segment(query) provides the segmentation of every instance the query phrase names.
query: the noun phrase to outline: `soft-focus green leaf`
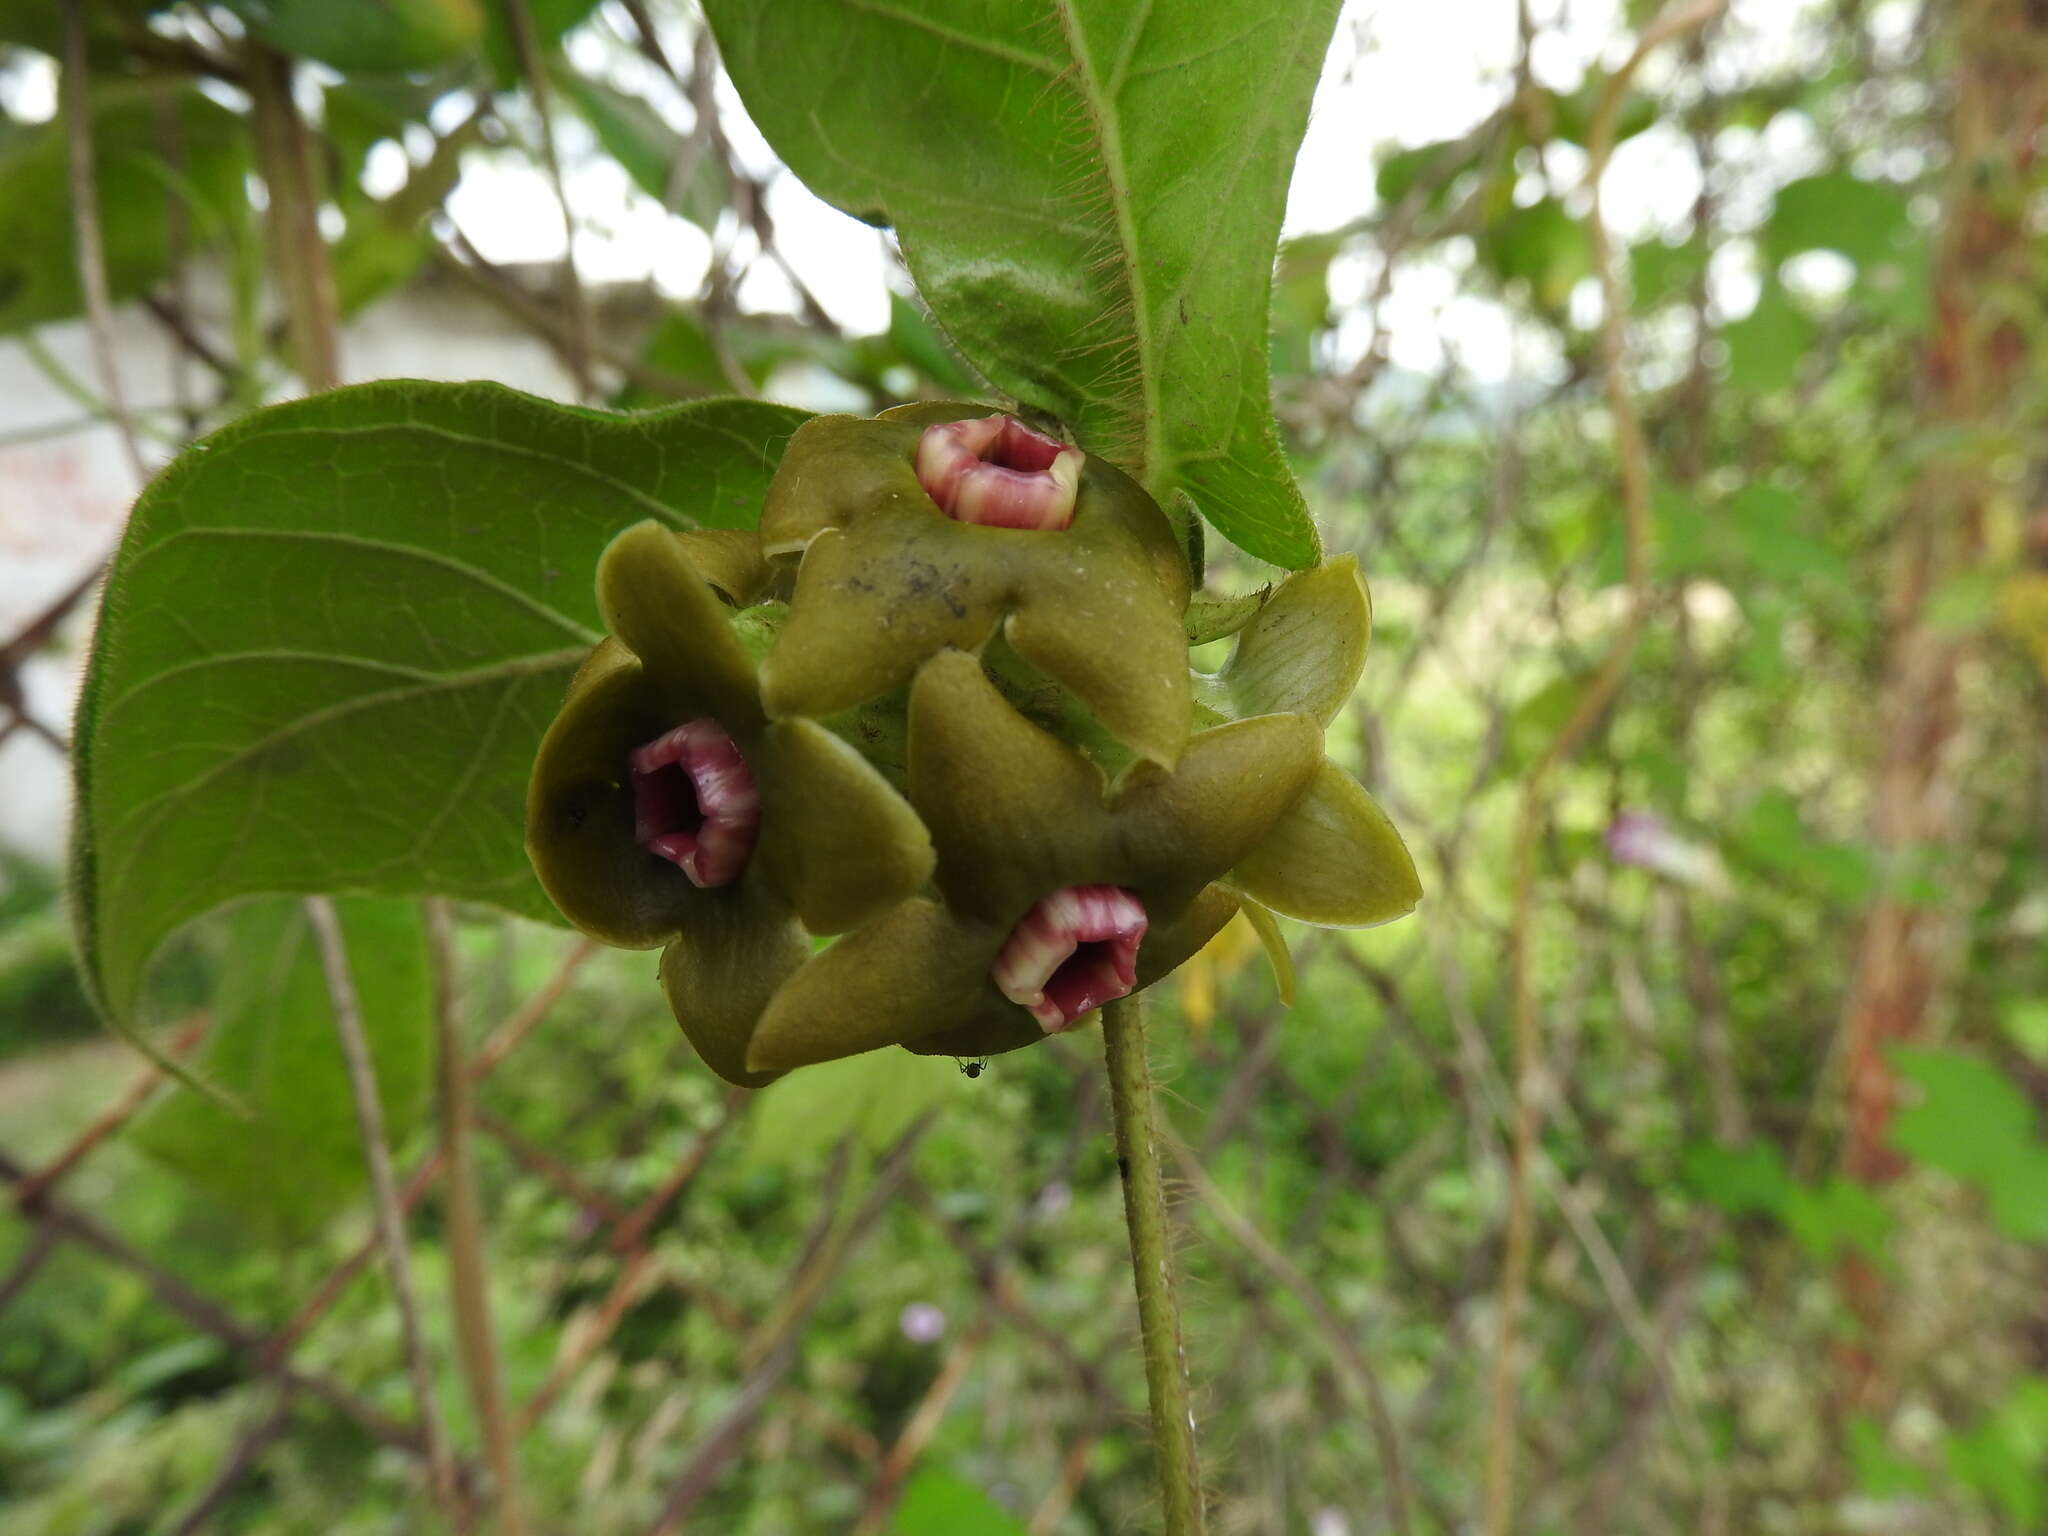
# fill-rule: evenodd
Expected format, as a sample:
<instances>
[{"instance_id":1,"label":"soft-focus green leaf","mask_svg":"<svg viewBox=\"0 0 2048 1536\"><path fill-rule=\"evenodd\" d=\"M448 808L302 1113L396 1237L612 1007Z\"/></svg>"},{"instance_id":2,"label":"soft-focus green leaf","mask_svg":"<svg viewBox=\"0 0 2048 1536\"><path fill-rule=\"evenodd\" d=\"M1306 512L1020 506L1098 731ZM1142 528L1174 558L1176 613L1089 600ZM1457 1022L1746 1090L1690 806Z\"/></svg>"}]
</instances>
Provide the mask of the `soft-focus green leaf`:
<instances>
[{"instance_id":1,"label":"soft-focus green leaf","mask_svg":"<svg viewBox=\"0 0 2048 1536\"><path fill-rule=\"evenodd\" d=\"M1319 540L1276 438L1267 392L1267 323L1273 258L1290 168L1337 8L1333 0L1283 0L1249 10L1225 0L1185 0L1167 16L1136 0L846 5L837 0L713 0L706 6L733 79L764 135L814 191L857 216L894 225L922 295L967 359L1000 388L1071 423L1082 445L1126 467L1159 498L1182 486L1219 531L1255 556L1290 567L1313 563Z\"/></svg>"},{"instance_id":2,"label":"soft-focus green leaf","mask_svg":"<svg viewBox=\"0 0 2048 1536\"><path fill-rule=\"evenodd\" d=\"M480 0L259 0L223 0L255 34L281 51L318 61L345 73L403 73L429 69L460 57L476 47L483 35L484 15Z\"/></svg>"},{"instance_id":3,"label":"soft-focus green leaf","mask_svg":"<svg viewBox=\"0 0 2048 1536\"><path fill-rule=\"evenodd\" d=\"M276 899L247 903L225 918L213 1019L198 1073L250 1112L246 1118L189 1087L181 1087L148 1112L131 1133L140 1145L268 1239L283 1245L306 1239L362 1192L367 1177L347 1073L339 1047L320 958L300 901ZM421 919L415 902L346 898L336 903L378 1082L389 1142L397 1144L410 1134L425 1105L433 1038L431 976Z\"/></svg>"},{"instance_id":4,"label":"soft-focus green leaf","mask_svg":"<svg viewBox=\"0 0 2048 1536\"><path fill-rule=\"evenodd\" d=\"M1773 262L1809 249L1835 250L1862 268L1897 256L1898 244L1911 228L1905 198L1897 189L1842 173L1827 173L1795 180L1780 190L1764 230L1765 252Z\"/></svg>"},{"instance_id":5,"label":"soft-focus green leaf","mask_svg":"<svg viewBox=\"0 0 2048 1536\"><path fill-rule=\"evenodd\" d=\"M1525 282L1537 306L1556 312L1567 303L1574 285L1592 273L1591 247L1583 225L1569 215L1556 199L1544 198L1526 207L1514 208L1487 226L1477 239L1479 257L1504 283Z\"/></svg>"},{"instance_id":6,"label":"soft-focus green leaf","mask_svg":"<svg viewBox=\"0 0 2048 1536\"><path fill-rule=\"evenodd\" d=\"M1759 482L1747 485L1732 498L1726 510L1725 534L1736 546L1745 562L1767 576L1786 581L1808 583L1823 581L1845 583L1849 576L1847 564L1837 550L1800 530L1802 507L1801 498L1782 486Z\"/></svg>"},{"instance_id":7,"label":"soft-focus green leaf","mask_svg":"<svg viewBox=\"0 0 2048 1536\"><path fill-rule=\"evenodd\" d=\"M1787 297L1782 287L1774 282L1767 285L1749 315L1722 328L1721 337L1728 350L1730 379L1745 388L1767 393L1789 387L1796 378L1798 366L1813 344L1814 324Z\"/></svg>"},{"instance_id":8,"label":"soft-focus green leaf","mask_svg":"<svg viewBox=\"0 0 2048 1536\"><path fill-rule=\"evenodd\" d=\"M891 1527L891 1536L1025 1536L1026 1526L977 1486L957 1476L934 1467L920 1471L907 1486Z\"/></svg>"},{"instance_id":9,"label":"soft-focus green leaf","mask_svg":"<svg viewBox=\"0 0 2048 1536\"><path fill-rule=\"evenodd\" d=\"M1794 1184L1789 1187L1782 1215L1793 1236L1814 1258L1829 1263L1854 1248L1875 1261L1885 1258L1885 1243L1896 1222L1877 1194L1867 1186L1837 1176L1816 1187Z\"/></svg>"},{"instance_id":10,"label":"soft-focus green leaf","mask_svg":"<svg viewBox=\"0 0 2048 1536\"><path fill-rule=\"evenodd\" d=\"M1920 1089L1921 1101L1901 1111L1892 1122L1891 1137L1896 1147L1922 1164L1980 1186L1994 1221L2010 1238L2048 1242L2048 1152L2031 1105L2016 1084L1988 1063L1957 1053L1899 1047L1893 1052L1898 1071Z\"/></svg>"},{"instance_id":11,"label":"soft-focus green leaf","mask_svg":"<svg viewBox=\"0 0 2048 1536\"><path fill-rule=\"evenodd\" d=\"M952 1095L958 1075L950 1062L887 1049L810 1065L771 1084L749 1108L746 1155L749 1163L801 1172L820 1161L846 1135L869 1153L885 1151L920 1115Z\"/></svg>"},{"instance_id":12,"label":"soft-focus green leaf","mask_svg":"<svg viewBox=\"0 0 2048 1536\"><path fill-rule=\"evenodd\" d=\"M1628 252L1631 296L1637 311L1646 311L1686 297L1706 265L1704 245L1695 238L1675 245L1658 238L1634 244Z\"/></svg>"},{"instance_id":13,"label":"soft-focus green leaf","mask_svg":"<svg viewBox=\"0 0 2048 1536\"><path fill-rule=\"evenodd\" d=\"M1755 1142L1739 1148L1703 1143L1686 1148L1682 1165L1686 1181L1706 1201L1730 1215L1781 1214L1794 1186L1777 1149L1767 1143Z\"/></svg>"},{"instance_id":14,"label":"soft-focus green leaf","mask_svg":"<svg viewBox=\"0 0 2048 1536\"><path fill-rule=\"evenodd\" d=\"M180 923L238 896L263 892L446 893L552 918L522 852L525 788L536 745L577 664L598 637L592 570L610 534L649 515L676 526L745 526L756 514L777 454L802 413L748 401L708 401L633 417L562 407L495 386L400 382L359 386L257 412L192 447L143 494L115 561L76 730L79 801L73 890L84 970L116 1025L128 1022L147 958Z\"/></svg>"},{"instance_id":15,"label":"soft-focus green leaf","mask_svg":"<svg viewBox=\"0 0 2048 1536\"><path fill-rule=\"evenodd\" d=\"M94 88L92 111L99 213L110 292L117 302L134 296L161 278L171 263L173 212L182 209L185 252L201 248L242 207L248 150L242 119L194 90L126 83ZM74 258L68 159L60 118L10 135L0 155L0 335L76 315L84 307Z\"/></svg>"},{"instance_id":16,"label":"soft-focus green leaf","mask_svg":"<svg viewBox=\"0 0 2048 1536\"><path fill-rule=\"evenodd\" d=\"M2048 997L2009 999L2002 1005L1999 1015L2000 1026L2009 1040L2036 1063L2048 1063Z\"/></svg>"}]
</instances>

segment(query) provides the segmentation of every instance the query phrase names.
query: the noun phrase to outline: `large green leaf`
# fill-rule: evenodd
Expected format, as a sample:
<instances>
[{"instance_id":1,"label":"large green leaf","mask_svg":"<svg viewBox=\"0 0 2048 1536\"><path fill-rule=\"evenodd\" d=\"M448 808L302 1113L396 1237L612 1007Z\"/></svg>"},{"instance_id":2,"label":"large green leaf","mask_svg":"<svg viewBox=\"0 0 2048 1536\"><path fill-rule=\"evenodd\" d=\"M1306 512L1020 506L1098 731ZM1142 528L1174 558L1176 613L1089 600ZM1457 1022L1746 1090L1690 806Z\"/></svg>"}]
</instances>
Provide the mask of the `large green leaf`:
<instances>
[{"instance_id":1,"label":"large green leaf","mask_svg":"<svg viewBox=\"0 0 2048 1536\"><path fill-rule=\"evenodd\" d=\"M131 1132L142 1148L215 1197L241 1220L271 1240L287 1244L309 1236L359 1195L367 1178L349 1080L338 1042L319 954L299 900L275 899L245 903L227 916L202 1077L232 1095L244 1114L185 1086L164 1099ZM431 976L419 909L413 902L359 898L336 902L377 1078L388 1140L397 1145L409 1134L424 1109L434 1043Z\"/></svg>"},{"instance_id":2,"label":"large green leaf","mask_svg":"<svg viewBox=\"0 0 2048 1536\"><path fill-rule=\"evenodd\" d=\"M254 413L188 450L142 496L114 564L79 713L74 898L83 968L111 1020L126 1025L148 957L180 923L238 896L266 892L438 893L489 901L533 917L553 918L522 853L523 795L532 755L573 670L599 634L592 578L597 556L613 533L650 515L676 527L750 525L782 444L803 413L754 402L718 399L630 417L557 406L496 386L400 382L359 386Z\"/></svg>"},{"instance_id":3,"label":"large green leaf","mask_svg":"<svg viewBox=\"0 0 2048 1536\"><path fill-rule=\"evenodd\" d=\"M258 36L283 51L314 59L344 72L397 73L429 69L461 57L476 48L483 38L485 17L481 0L224 0Z\"/></svg>"},{"instance_id":4,"label":"large green leaf","mask_svg":"<svg viewBox=\"0 0 2048 1536\"><path fill-rule=\"evenodd\" d=\"M93 89L92 103L97 199L109 289L116 301L135 296L162 277L171 261L174 211L181 212L186 252L205 245L242 208L249 150L240 117L194 90L127 82ZM0 156L0 334L78 315L83 307L74 248L68 159L63 120L59 118L11 133Z\"/></svg>"},{"instance_id":5,"label":"large green leaf","mask_svg":"<svg viewBox=\"0 0 2048 1536\"><path fill-rule=\"evenodd\" d=\"M1267 323L1273 261L1290 168L1337 9L1336 0L1171 0L706 0L732 79L770 143L817 193L859 217L894 225L924 298L966 358L1002 389L1069 422L1085 446L1122 464L1161 498L1182 487L1224 535L1260 558L1299 568L1317 559L1318 538L1277 440L1268 398Z\"/></svg>"}]
</instances>

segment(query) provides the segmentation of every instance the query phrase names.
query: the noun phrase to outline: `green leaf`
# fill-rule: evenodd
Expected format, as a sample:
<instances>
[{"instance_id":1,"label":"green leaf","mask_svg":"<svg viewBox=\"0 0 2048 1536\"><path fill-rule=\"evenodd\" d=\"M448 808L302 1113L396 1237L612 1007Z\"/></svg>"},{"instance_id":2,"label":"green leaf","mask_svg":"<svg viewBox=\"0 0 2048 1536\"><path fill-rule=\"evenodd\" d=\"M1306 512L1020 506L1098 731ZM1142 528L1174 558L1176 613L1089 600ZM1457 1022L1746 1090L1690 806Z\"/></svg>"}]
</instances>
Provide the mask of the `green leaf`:
<instances>
[{"instance_id":1,"label":"green leaf","mask_svg":"<svg viewBox=\"0 0 2048 1536\"><path fill-rule=\"evenodd\" d=\"M342 72L403 73L429 69L458 58L475 48L483 36L484 16L480 0L327 0L224 0L255 34L284 52L316 60Z\"/></svg>"},{"instance_id":2,"label":"green leaf","mask_svg":"<svg viewBox=\"0 0 2048 1536\"><path fill-rule=\"evenodd\" d=\"M1780 190L1763 233L1764 250L1773 264L1799 252L1819 248L1837 251L1861 268L1897 258L1900 241L1911 229L1905 197L1893 187L1859 179L1844 173L1828 173L1794 180Z\"/></svg>"},{"instance_id":3,"label":"green leaf","mask_svg":"<svg viewBox=\"0 0 2048 1536\"><path fill-rule=\"evenodd\" d=\"M1957 1053L1896 1047L1891 1055L1900 1073L1921 1089L1921 1101L1899 1112L1891 1126L1893 1144L1919 1163L1981 1187L1995 1225L2008 1236L2021 1241L2048 1241L2048 1147L2042 1143L2034 1111L2021 1089L1990 1063Z\"/></svg>"},{"instance_id":4,"label":"green leaf","mask_svg":"<svg viewBox=\"0 0 2048 1536\"><path fill-rule=\"evenodd\" d=\"M2001 1029L2009 1040L2032 1061L2038 1064L2048 1064L2048 996L2020 999L2009 999L2000 1007L1999 1020Z\"/></svg>"},{"instance_id":5,"label":"green leaf","mask_svg":"<svg viewBox=\"0 0 2048 1536\"><path fill-rule=\"evenodd\" d=\"M82 968L110 1020L127 1028L147 959L181 923L239 896L265 892L445 893L553 920L523 853L524 793L534 751L574 669L599 635L592 573L599 553L615 531L650 515L676 527L750 525L781 447L803 413L753 402L717 399L631 417L558 406L496 386L398 382L360 386L255 412L188 450L144 492L114 562L79 712L74 900Z\"/></svg>"},{"instance_id":6,"label":"green leaf","mask_svg":"<svg viewBox=\"0 0 2048 1536\"><path fill-rule=\"evenodd\" d=\"M1895 1223L1890 1211L1869 1187L1836 1176L1817 1188L1794 1184L1789 1187L1782 1214L1786 1225L1798 1242L1819 1261L1830 1262L1853 1247L1874 1260L1883 1260L1885 1242Z\"/></svg>"},{"instance_id":7,"label":"green leaf","mask_svg":"<svg viewBox=\"0 0 2048 1536\"><path fill-rule=\"evenodd\" d=\"M1686 1182L1710 1204L1731 1215L1761 1214L1776 1215L1782 1213L1794 1187L1778 1149L1766 1143L1756 1142L1736 1149L1706 1142L1687 1147L1681 1162Z\"/></svg>"},{"instance_id":8,"label":"green leaf","mask_svg":"<svg viewBox=\"0 0 2048 1536\"><path fill-rule=\"evenodd\" d=\"M845 4L838 0L710 0L706 7L734 83L770 143L815 192L861 218L894 225L922 296L967 360L1001 389L1066 421L1083 445L1129 469L1159 500L1183 487L1218 530L1254 556L1294 568L1315 562L1319 539L1277 440L1268 397L1267 328L1272 266L1289 173L1337 9L1336 0L1281 0L1249 10L1226 0L1184 0L1166 17L1139 0L927 0Z\"/></svg>"},{"instance_id":9,"label":"green leaf","mask_svg":"<svg viewBox=\"0 0 2048 1536\"><path fill-rule=\"evenodd\" d=\"M1728 350L1729 375L1737 385L1763 393L1788 388L1795 380L1799 364L1811 348L1814 336L1813 323L1790 301L1779 283L1768 283L1749 315L1722 328L1721 337Z\"/></svg>"},{"instance_id":10,"label":"green leaf","mask_svg":"<svg viewBox=\"0 0 2048 1536\"><path fill-rule=\"evenodd\" d=\"M891 1531L893 1536L1022 1536L1027 1528L977 1486L953 1474L929 1467L912 1478L896 1511Z\"/></svg>"},{"instance_id":11,"label":"green leaf","mask_svg":"<svg viewBox=\"0 0 2048 1536\"><path fill-rule=\"evenodd\" d=\"M1513 208L1483 229L1476 244L1480 259L1505 283L1525 282L1538 306L1555 312L1565 306L1575 285L1593 272L1591 246L1583 224L1569 215L1555 198L1544 198L1526 207Z\"/></svg>"},{"instance_id":12,"label":"green leaf","mask_svg":"<svg viewBox=\"0 0 2048 1536\"><path fill-rule=\"evenodd\" d=\"M272 900L245 903L225 918L212 1027L198 1072L250 1112L246 1117L189 1087L180 1088L149 1111L131 1133L144 1150L214 1197L257 1232L278 1245L303 1241L360 1195L367 1176L348 1077L337 1039L319 954L299 900ZM431 975L422 923L416 903L348 898L336 903L378 1080L389 1142L401 1144L418 1122L426 1102L433 1038Z\"/></svg>"},{"instance_id":13,"label":"green leaf","mask_svg":"<svg viewBox=\"0 0 2048 1536\"><path fill-rule=\"evenodd\" d=\"M898 1139L918 1117L947 1098L957 1075L951 1062L888 1049L810 1065L770 1084L749 1107L746 1157L750 1165L800 1171L821 1160L843 1136L852 1135L863 1150L878 1154Z\"/></svg>"},{"instance_id":14,"label":"green leaf","mask_svg":"<svg viewBox=\"0 0 2048 1536\"><path fill-rule=\"evenodd\" d=\"M1825 581L1844 585L1849 579L1849 569L1841 554L1831 546L1800 531L1801 498L1782 486L1759 482L1748 485L1734 496L1727 507L1726 531L1747 563L1768 577L1807 584Z\"/></svg>"},{"instance_id":15,"label":"green leaf","mask_svg":"<svg viewBox=\"0 0 2048 1536\"><path fill-rule=\"evenodd\" d=\"M171 258L172 213L183 208L187 252L204 244L243 203L248 151L241 118L195 91L126 83L94 88L92 106L99 215L110 291L116 303L139 294L165 274ZM79 314L83 307L74 254L67 151L61 118L9 134L0 153L0 335ZM166 147L167 131L177 135L175 158Z\"/></svg>"}]
</instances>

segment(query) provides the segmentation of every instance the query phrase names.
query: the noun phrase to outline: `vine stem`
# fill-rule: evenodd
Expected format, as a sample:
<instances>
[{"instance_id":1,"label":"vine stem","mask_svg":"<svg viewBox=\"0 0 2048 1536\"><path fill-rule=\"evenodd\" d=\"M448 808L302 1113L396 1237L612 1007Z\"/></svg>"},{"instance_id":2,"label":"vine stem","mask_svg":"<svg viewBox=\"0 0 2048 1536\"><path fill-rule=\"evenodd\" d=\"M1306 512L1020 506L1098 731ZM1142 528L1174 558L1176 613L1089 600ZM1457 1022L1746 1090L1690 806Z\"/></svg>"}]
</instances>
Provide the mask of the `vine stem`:
<instances>
[{"instance_id":1,"label":"vine stem","mask_svg":"<svg viewBox=\"0 0 2048 1536\"><path fill-rule=\"evenodd\" d=\"M1142 993L1107 1003L1101 1011L1104 1046L1146 1370L1152 1430L1164 1500L1165 1536L1203 1536L1205 1521L1192 1405L1177 1297L1159 1151L1154 1093L1147 1054Z\"/></svg>"}]
</instances>

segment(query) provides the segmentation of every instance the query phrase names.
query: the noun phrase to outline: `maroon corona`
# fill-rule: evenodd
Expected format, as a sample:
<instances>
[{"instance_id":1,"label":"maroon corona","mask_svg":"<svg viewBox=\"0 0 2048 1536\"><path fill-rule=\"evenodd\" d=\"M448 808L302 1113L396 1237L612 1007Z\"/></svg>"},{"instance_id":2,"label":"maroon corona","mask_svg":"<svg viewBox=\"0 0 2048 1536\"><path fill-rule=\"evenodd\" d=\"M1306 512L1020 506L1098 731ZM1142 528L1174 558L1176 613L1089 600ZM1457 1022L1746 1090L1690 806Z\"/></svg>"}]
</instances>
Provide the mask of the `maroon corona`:
<instances>
[{"instance_id":1,"label":"maroon corona","mask_svg":"<svg viewBox=\"0 0 2048 1536\"><path fill-rule=\"evenodd\" d=\"M636 840L653 853L679 866L694 885L706 889L729 884L746 866L760 829L760 798L744 758L730 735L712 719L699 717L636 749L630 756Z\"/></svg>"},{"instance_id":2,"label":"maroon corona","mask_svg":"<svg viewBox=\"0 0 2048 1536\"><path fill-rule=\"evenodd\" d=\"M1073 519L1084 459L1079 451L1031 430L1010 416L998 415L933 425L924 432L919 444L915 468L921 485L947 515L962 522L1003 528L1054 531L1065 529Z\"/></svg>"},{"instance_id":3,"label":"maroon corona","mask_svg":"<svg viewBox=\"0 0 2048 1536\"><path fill-rule=\"evenodd\" d=\"M1040 899L1012 930L992 964L990 974L1003 995L1027 1009L1047 1033L1061 1032L1085 1013L1131 992L1135 986L1137 953L1148 926L1146 911L1134 891L1111 885L1064 887Z\"/></svg>"}]
</instances>

